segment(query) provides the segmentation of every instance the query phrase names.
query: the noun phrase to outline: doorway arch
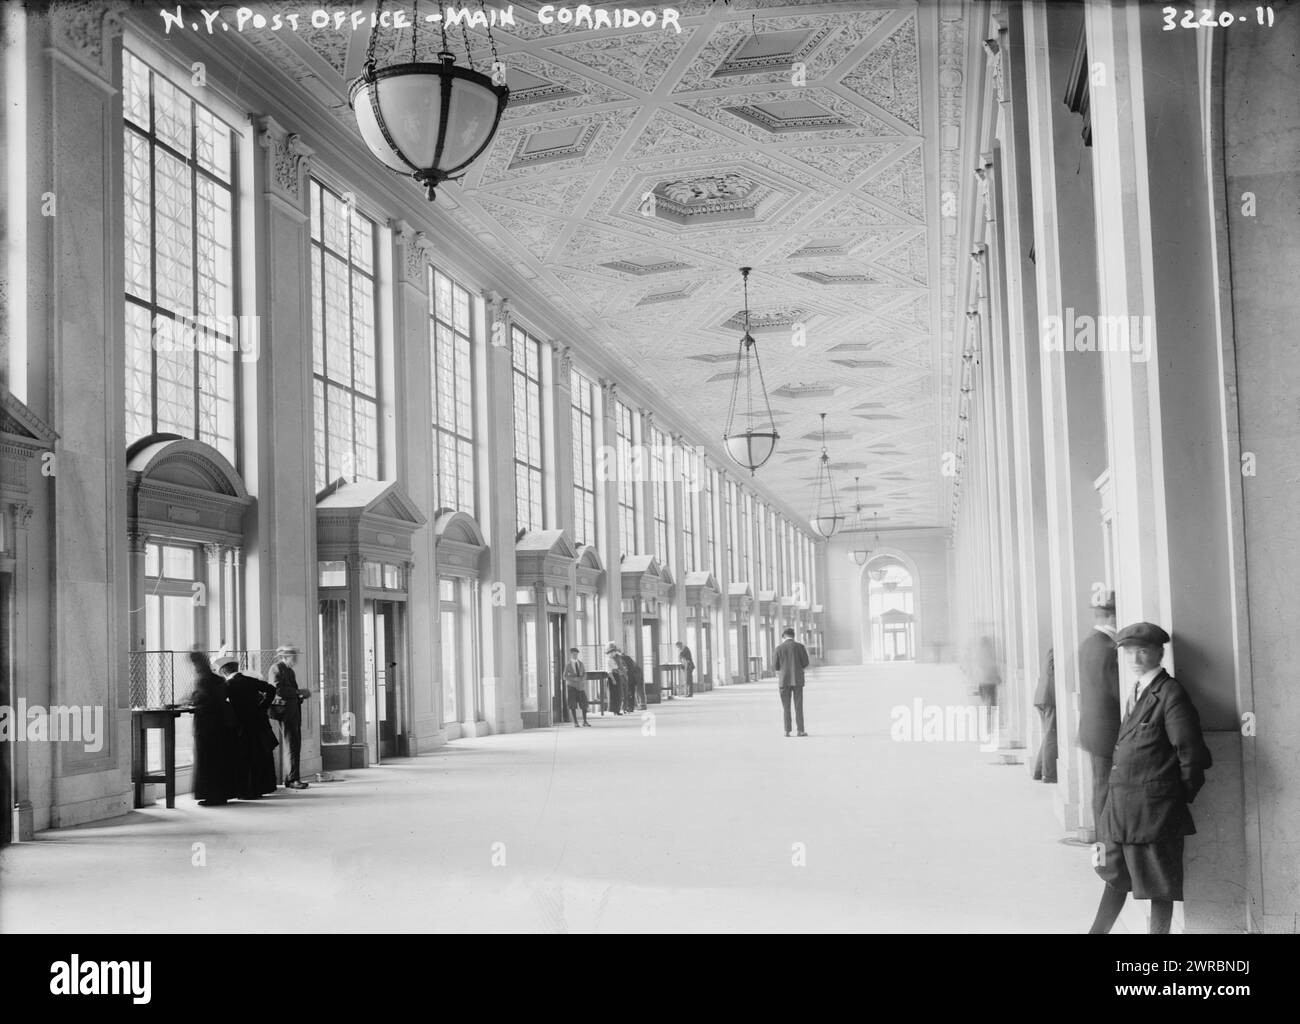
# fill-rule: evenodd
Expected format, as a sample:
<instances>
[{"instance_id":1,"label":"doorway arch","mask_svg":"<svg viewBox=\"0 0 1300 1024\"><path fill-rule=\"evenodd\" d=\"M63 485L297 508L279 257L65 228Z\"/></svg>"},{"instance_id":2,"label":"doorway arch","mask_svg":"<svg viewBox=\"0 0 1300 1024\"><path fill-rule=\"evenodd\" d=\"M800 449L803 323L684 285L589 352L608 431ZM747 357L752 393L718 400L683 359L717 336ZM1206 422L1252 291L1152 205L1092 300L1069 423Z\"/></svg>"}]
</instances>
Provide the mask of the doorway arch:
<instances>
[{"instance_id":1,"label":"doorway arch","mask_svg":"<svg viewBox=\"0 0 1300 1024\"><path fill-rule=\"evenodd\" d=\"M917 661L924 641L920 575L913 559L902 550L887 547L876 550L859 571L857 594L858 600L860 639L863 664L891 660ZM887 620L883 617L886 612L902 612L889 615ZM888 631L891 642L884 642Z\"/></svg>"}]
</instances>

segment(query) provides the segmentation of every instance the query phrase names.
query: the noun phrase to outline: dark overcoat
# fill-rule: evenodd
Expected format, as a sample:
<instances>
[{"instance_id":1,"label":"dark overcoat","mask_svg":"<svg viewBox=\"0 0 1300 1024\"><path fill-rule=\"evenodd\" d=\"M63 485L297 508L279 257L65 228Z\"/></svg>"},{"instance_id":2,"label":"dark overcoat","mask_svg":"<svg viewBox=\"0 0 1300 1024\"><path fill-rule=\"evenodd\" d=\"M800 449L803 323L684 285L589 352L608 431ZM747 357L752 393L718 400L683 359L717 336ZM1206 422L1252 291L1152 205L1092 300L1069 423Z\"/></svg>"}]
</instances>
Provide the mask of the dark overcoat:
<instances>
[{"instance_id":1,"label":"dark overcoat","mask_svg":"<svg viewBox=\"0 0 1300 1024\"><path fill-rule=\"evenodd\" d=\"M1040 676L1039 684L1035 694L1034 705L1041 710L1056 706L1056 697L1054 675L1054 652L1050 647L1046 653L1044 664Z\"/></svg>"},{"instance_id":2,"label":"dark overcoat","mask_svg":"<svg viewBox=\"0 0 1300 1024\"><path fill-rule=\"evenodd\" d=\"M275 697L275 688L259 678L236 673L227 677L228 699L235 712L240 728L245 771L241 775L245 790L240 796L253 797L274 792L277 786L273 752L278 743L267 715L267 709Z\"/></svg>"},{"instance_id":3,"label":"dark overcoat","mask_svg":"<svg viewBox=\"0 0 1300 1024\"><path fill-rule=\"evenodd\" d=\"M190 701L193 706L194 763L192 788L195 799L218 803L240 795L241 786L239 773L242 760L237 723L233 709L227 701L227 684L225 679L210 671L198 674Z\"/></svg>"},{"instance_id":4,"label":"dark overcoat","mask_svg":"<svg viewBox=\"0 0 1300 1024\"><path fill-rule=\"evenodd\" d=\"M1080 681L1079 686L1080 714L1078 743L1081 748L1095 756L1109 757L1114 748L1121 721L1118 675L1118 655L1116 646L1109 636L1094 627L1080 645L1079 652Z\"/></svg>"},{"instance_id":5,"label":"dark overcoat","mask_svg":"<svg viewBox=\"0 0 1300 1024\"><path fill-rule=\"evenodd\" d=\"M809 658L805 646L792 638L787 638L775 649L774 665L778 673L780 689L805 686L804 669L809 665Z\"/></svg>"},{"instance_id":6,"label":"dark overcoat","mask_svg":"<svg viewBox=\"0 0 1300 1024\"><path fill-rule=\"evenodd\" d=\"M1106 803L1098 825L1098 838L1109 843L1144 844L1196 833L1189 806L1203 785L1205 771L1213 763L1203 738L1198 713L1182 686L1162 669L1143 692L1130 714L1122 722L1115 747Z\"/></svg>"},{"instance_id":7,"label":"dark overcoat","mask_svg":"<svg viewBox=\"0 0 1300 1024\"><path fill-rule=\"evenodd\" d=\"M282 703L283 708L281 721L290 727L300 726L302 700L295 670L282 660L274 662L269 673L269 684L273 686L277 697Z\"/></svg>"}]
</instances>

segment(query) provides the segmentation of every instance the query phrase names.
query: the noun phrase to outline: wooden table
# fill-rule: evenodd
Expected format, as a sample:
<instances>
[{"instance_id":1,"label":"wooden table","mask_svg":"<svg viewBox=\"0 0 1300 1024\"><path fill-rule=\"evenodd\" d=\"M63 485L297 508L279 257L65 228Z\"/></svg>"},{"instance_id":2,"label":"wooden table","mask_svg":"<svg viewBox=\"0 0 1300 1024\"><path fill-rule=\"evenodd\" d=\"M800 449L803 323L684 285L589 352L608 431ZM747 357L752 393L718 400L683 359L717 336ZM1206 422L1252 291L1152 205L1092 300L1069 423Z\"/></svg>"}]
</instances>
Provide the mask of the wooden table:
<instances>
[{"instance_id":1,"label":"wooden table","mask_svg":"<svg viewBox=\"0 0 1300 1024\"><path fill-rule=\"evenodd\" d=\"M132 776L134 787L134 808L144 807L144 785L151 783L163 783L165 787L165 806L170 809L175 807L175 721L181 715L192 711L193 707L174 707L161 709L133 709L132 714ZM153 730L161 730L163 734L163 774L147 774L147 733Z\"/></svg>"},{"instance_id":2,"label":"wooden table","mask_svg":"<svg viewBox=\"0 0 1300 1024\"><path fill-rule=\"evenodd\" d=\"M667 691L669 700L675 698L677 675L684 667L679 663L667 663L657 666L661 679L659 686L660 694Z\"/></svg>"}]
</instances>

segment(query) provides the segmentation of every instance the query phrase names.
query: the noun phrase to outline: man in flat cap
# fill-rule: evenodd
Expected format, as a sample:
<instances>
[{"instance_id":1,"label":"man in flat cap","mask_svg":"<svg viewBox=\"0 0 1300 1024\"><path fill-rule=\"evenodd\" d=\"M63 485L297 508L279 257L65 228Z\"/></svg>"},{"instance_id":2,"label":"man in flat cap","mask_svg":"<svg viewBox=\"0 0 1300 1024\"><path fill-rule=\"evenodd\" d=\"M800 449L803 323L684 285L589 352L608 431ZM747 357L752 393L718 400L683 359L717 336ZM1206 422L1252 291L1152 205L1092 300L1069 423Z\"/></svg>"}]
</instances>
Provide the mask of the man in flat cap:
<instances>
[{"instance_id":1,"label":"man in flat cap","mask_svg":"<svg viewBox=\"0 0 1300 1024\"><path fill-rule=\"evenodd\" d=\"M1095 868L1106 884L1090 934L1108 933L1131 890L1135 898L1151 900L1150 934L1169 932L1174 902L1183 900L1183 838L1196 833L1189 807L1204 783L1204 773L1213 763L1203 738L1198 713L1182 686L1161 667L1164 647L1170 636L1156 624L1141 622L1123 628L1115 639L1132 677L1125 680L1126 705L1113 755L1108 794L1098 822L1098 840L1104 844L1104 854Z\"/></svg>"},{"instance_id":2,"label":"man in flat cap","mask_svg":"<svg viewBox=\"0 0 1300 1024\"><path fill-rule=\"evenodd\" d=\"M1092 607L1093 627L1079 647L1079 690L1080 712L1078 744L1089 756L1092 775L1092 804L1094 823L1098 821L1106 798L1112 764L1112 756L1122 717L1119 695L1118 654L1115 644L1116 628L1114 592L1106 591Z\"/></svg>"}]
</instances>

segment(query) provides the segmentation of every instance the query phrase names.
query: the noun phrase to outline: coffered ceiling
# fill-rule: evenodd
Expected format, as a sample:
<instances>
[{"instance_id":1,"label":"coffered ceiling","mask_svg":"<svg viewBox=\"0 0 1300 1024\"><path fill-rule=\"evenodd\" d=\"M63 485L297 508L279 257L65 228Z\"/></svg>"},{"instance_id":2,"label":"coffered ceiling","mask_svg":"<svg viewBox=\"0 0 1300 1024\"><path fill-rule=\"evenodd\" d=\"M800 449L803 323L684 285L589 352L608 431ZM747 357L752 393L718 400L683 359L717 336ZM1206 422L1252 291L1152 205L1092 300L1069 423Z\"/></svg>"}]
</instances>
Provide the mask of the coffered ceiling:
<instances>
[{"instance_id":1,"label":"coffered ceiling","mask_svg":"<svg viewBox=\"0 0 1300 1024\"><path fill-rule=\"evenodd\" d=\"M681 30L584 28L537 23L535 2L513 4L516 26L497 27L493 37L513 94L497 138L461 183L441 187L437 204L586 333L574 346L601 346L703 438L722 437L743 307L739 266L749 265L752 323L781 438L774 458L758 473L757 484L809 513L820 445L819 413L826 412L831 462L842 503L854 505L853 476L861 476L863 509L889 527L945 525L948 491L938 468L951 432L957 281L955 199L968 200L971 157L957 150L965 93L964 64L971 46L962 5L680 0ZM305 25L298 33L253 33L246 40L279 70L306 85L334 115L355 126L345 92L364 60L368 33L306 27L316 3L274 5L281 11L298 10ZM379 30L375 56L409 58L411 33ZM474 62L484 69L492 60L485 33L470 31ZM418 50L430 59L442 40L426 26Z\"/></svg>"}]
</instances>

